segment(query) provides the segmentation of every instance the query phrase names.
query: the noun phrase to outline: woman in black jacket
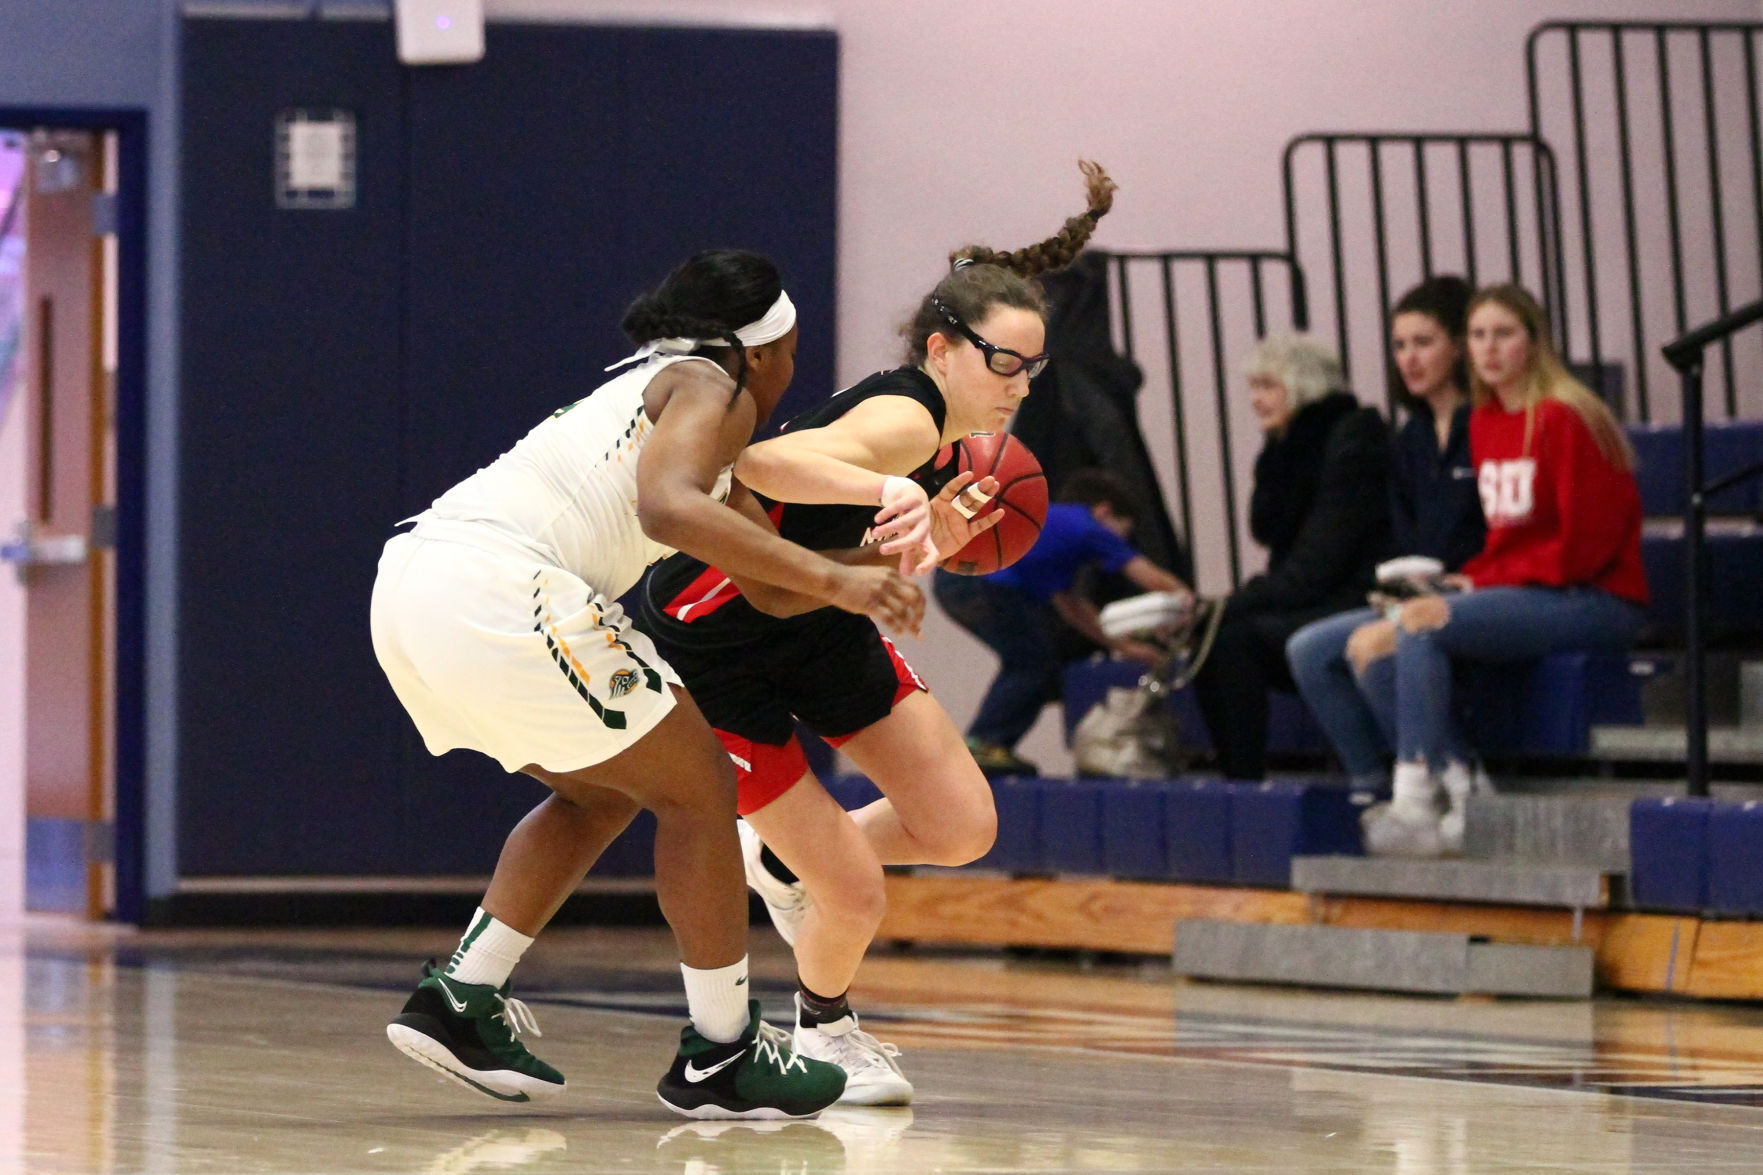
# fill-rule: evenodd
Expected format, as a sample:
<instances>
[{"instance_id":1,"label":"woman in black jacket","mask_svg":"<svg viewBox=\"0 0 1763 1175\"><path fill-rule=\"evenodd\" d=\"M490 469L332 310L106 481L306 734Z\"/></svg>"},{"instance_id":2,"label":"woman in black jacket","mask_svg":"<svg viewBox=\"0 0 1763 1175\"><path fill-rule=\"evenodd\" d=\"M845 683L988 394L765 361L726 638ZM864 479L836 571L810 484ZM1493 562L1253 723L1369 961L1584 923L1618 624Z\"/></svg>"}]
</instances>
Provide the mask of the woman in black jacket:
<instances>
[{"instance_id":1,"label":"woman in black jacket","mask_svg":"<svg viewBox=\"0 0 1763 1175\"><path fill-rule=\"evenodd\" d=\"M1380 414L1345 392L1338 359L1330 348L1306 334L1273 335L1258 343L1245 364L1253 408L1267 439L1255 465L1249 522L1252 536L1269 550L1268 570L1247 580L1228 597L1216 642L1194 685L1222 771L1228 779L1259 779L1265 776L1269 688L1294 689L1283 651L1289 637L1310 621L1362 604L1388 544L1389 433Z\"/></svg>"}]
</instances>

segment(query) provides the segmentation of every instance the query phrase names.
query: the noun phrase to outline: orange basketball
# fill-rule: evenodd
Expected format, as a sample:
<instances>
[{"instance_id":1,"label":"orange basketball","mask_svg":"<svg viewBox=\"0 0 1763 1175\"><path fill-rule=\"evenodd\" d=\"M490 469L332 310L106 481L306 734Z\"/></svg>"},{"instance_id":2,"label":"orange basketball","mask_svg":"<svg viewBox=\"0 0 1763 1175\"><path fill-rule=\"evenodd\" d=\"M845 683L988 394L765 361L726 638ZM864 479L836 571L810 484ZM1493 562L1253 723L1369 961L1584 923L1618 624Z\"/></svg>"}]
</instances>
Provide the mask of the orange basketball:
<instances>
[{"instance_id":1,"label":"orange basketball","mask_svg":"<svg viewBox=\"0 0 1763 1175\"><path fill-rule=\"evenodd\" d=\"M939 564L946 570L965 575L985 574L1013 564L1027 552L1039 536L1050 503L1047 480L1037 459L1023 443L1008 434L975 435L954 443L957 473L972 470L975 482L988 475L996 479L1000 490L986 509L1004 512L998 523ZM947 449L939 454L938 467L944 465L949 456Z\"/></svg>"}]
</instances>

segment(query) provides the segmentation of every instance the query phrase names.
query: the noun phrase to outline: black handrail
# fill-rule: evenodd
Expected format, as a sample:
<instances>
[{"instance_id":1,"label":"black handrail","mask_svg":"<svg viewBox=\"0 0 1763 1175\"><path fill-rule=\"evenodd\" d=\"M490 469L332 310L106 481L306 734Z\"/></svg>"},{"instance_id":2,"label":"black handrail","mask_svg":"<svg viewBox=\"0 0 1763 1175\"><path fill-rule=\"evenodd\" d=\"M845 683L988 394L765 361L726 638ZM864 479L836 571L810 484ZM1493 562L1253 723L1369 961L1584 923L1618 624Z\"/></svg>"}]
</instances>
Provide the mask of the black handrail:
<instances>
[{"instance_id":1,"label":"black handrail","mask_svg":"<svg viewBox=\"0 0 1763 1175\"><path fill-rule=\"evenodd\" d=\"M1127 268L1140 263L1158 268L1162 337L1169 359L1177 480L1182 542L1186 544L1197 577L1201 556L1193 510L1194 502L1221 502L1230 582L1233 588L1241 583L1242 573L1228 395L1228 365L1219 279L1221 265L1246 271L1256 339L1268 331L1267 269L1284 269L1288 280L1289 324L1300 331L1309 327L1309 298L1304 273L1289 254L1275 250L1247 249L1188 250L1107 251L1108 263L1114 267L1113 300L1120 324L1122 351L1129 359L1138 360L1134 307ZM1217 496L1191 486L1186 396L1180 359L1184 345L1179 333L1175 270L1178 265L1197 266L1204 281L1204 323L1219 433L1220 473Z\"/></svg>"},{"instance_id":2,"label":"black handrail","mask_svg":"<svg viewBox=\"0 0 1763 1175\"><path fill-rule=\"evenodd\" d=\"M1704 413L1702 381L1705 349L1728 338L1737 331L1763 319L1763 299L1738 308L1666 344L1662 349L1665 360L1683 377L1682 426L1684 435L1686 500L1685 523L1686 594L1685 617L1686 787L1691 796L1709 795L1708 734L1703 631L1706 572L1705 534L1706 496L1736 482L1763 473L1763 465L1753 466L1707 484L1704 479Z\"/></svg>"}]
</instances>

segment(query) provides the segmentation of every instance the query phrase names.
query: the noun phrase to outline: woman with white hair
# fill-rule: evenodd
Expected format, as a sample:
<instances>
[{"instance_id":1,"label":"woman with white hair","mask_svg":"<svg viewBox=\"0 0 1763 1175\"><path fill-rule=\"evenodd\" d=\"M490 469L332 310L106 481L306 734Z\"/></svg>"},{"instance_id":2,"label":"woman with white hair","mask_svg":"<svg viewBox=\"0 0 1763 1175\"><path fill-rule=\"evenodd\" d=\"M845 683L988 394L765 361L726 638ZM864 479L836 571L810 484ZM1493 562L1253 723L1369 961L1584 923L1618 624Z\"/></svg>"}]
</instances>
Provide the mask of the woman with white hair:
<instances>
[{"instance_id":1,"label":"woman with white hair","mask_svg":"<svg viewBox=\"0 0 1763 1175\"><path fill-rule=\"evenodd\" d=\"M1268 570L1247 580L1230 595L1212 651L1196 680L1196 692L1223 774L1232 779L1260 779L1265 775L1269 688L1294 689L1284 655L1285 642L1304 624L1362 603L1388 542L1388 433L1381 415L1346 392L1339 362L1331 347L1306 334L1277 334L1259 341L1243 364L1253 408L1266 439L1255 466L1249 517L1252 536L1269 550Z\"/></svg>"}]
</instances>

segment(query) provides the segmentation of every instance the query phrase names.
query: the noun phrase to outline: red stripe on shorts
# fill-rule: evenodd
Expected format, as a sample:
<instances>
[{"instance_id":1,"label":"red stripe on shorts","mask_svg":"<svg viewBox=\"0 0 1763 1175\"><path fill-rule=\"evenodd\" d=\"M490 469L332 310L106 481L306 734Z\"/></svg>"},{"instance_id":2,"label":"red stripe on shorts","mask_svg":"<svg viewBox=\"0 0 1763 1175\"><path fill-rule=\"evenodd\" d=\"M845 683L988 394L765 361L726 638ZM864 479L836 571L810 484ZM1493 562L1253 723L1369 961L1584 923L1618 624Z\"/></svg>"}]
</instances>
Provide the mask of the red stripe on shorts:
<instances>
[{"instance_id":1,"label":"red stripe on shorts","mask_svg":"<svg viewBox=\"0 0 1763 1175\"><path fill-rule=\"evenodd\" d=\"M736 767L738 791L737 812L744 816L760 810L786 792L809 772L806 756L794 734L781 746L760 743L717 729L716 734Z\"/></svg>"}]
</instances>

